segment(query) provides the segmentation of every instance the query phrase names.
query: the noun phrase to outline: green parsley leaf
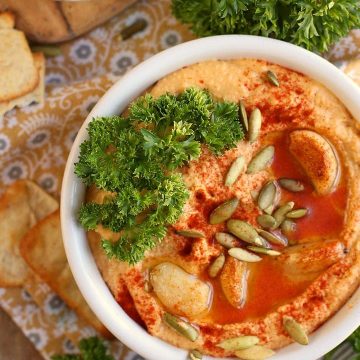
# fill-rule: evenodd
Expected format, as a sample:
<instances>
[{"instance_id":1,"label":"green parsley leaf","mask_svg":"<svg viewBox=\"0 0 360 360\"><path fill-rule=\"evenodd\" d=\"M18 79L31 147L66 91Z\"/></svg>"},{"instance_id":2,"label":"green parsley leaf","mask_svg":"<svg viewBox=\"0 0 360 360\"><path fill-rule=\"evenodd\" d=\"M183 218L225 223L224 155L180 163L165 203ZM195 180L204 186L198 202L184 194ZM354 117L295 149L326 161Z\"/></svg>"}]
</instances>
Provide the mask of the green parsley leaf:
<instances>
[{"instance_id":1,"label":"green parsley leaf","mask_svg":"<svg viewBox=\"0 0 360 360\"><path fill-rule=\"evenodd\" d=\"M97 337L91 337L89 338L82 339L79 343L80 354L56 355L52 356L52 360L114 360L114 357L108 354L107 355L107 350L105 345L103 341Z\"/></svg>"},{"instance_id":2,"label":"green parsley leaf","mask_svg":"<svg viewBox=\"0 0 360 360\"><path fill-rule=\"evenodd\" d=\"M199 36L204 36L224 34L246 34L257 35L275 38L293 43L315 52L325 52L330 45L345 35L352 29L360 27L360 2L356 0L326 0L322 1L312 0L295 1L291 0L219 0L215 1L201 0L172 0L172 10L175 17L182 22L190 25L192 31Z\"/></svg>"},{"instance_id":3,"label":"green parsley leaf","mask_svg":"<svg viewBox=\"0 0 360 360\"><path fill-rule=\"evenodd\" d=\"M50 358L53 360L83 360L81 356L72 354L67 354L69 355L54 355Z\"/></svg>"},{"instance_id":4,"label":"green parsley leaf","mask_svg":"<svg viewBox=\"0 0 360 360\"><path fill-rule=\"evenodd\" d=\"M95 184L98 188L111 193L102 204L92 203L83 204L79 212L79 221L88 230L94 230L99 224L119 234L119 240L114 242L103 238L102 246L107 255L133 264L142 259L146 250L153 248L165 236L167 226L176 222L188 197L188 191L181 176L176 169L199 157L201 152L201 144L207 145L215 154L219 154L237 144L244 136L238 117L238 105L228 102L215 102L207 91L190 87L179 95L165 94L156 99L148 94L138 99L129 106L129 114L126 118L119 116L99 117L92 120L88 128L89 138L80 145L79 161L75 165L75 173L87 185Z\"/></svg>"},{"instance_id":5,"label":"green parsley leaf","mask_svg":"<svg viewBox=\"0 0 360 360\"><path fill-rule=\"evenodd\" d=\"M348 340L351 344L352 345L354 350L358 353L360 353L360 327L358 327L357 330L353 331L355 332L349 336Z\"/></svg>"},{"instance_id":6,"label":"green parsley leaf","mask_svg":"<svg viewBox=\"0 0 360 360\"><path fill-rule=\"evenodd\" d=\"M347 339L332 350L324 356L324 360L332 360L335 353L344 343L349 342L352 346L357 355L356 355L349 360L359 360L360 358L360 327L358 327Z\"/></svg>"}]
</instances>

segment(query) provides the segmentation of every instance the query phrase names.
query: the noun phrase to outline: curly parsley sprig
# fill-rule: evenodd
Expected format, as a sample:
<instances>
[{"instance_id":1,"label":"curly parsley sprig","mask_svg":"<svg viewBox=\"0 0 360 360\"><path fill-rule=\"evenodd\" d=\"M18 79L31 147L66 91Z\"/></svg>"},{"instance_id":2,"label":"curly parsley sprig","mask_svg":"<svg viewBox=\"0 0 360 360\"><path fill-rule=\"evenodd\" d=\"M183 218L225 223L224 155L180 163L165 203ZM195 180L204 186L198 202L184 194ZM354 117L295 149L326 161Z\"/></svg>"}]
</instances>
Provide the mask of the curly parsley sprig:
<instances>
[{"instance_id":1,"label":"curly parsley sprig","mask_svg":"<svg viewBox=\"0 0 360 360\"><path fill-rule=\"evenodd\" d=\"M113 356L108 354L107 348L102 340L97 337L91 337L85 338L80 340L79 344L80 354L55 355L50 358L53 360L115 360Z\"/></svg>"},{"instance_id":2,"label":"curly parsley sprig","mask_svg":"<svg viewBox=\"0 0 360 360\"><path fill-rule=\"evenodd\" d=\"M295 1L291 0L217 0L213 1L205 0L172 0L172 10L176 18L182 22L190 25L192 31L199 36L204 36L226 34L246 34L257 35L275 38L293 43L315 52L325 52L330 45L345 35L352 29L360 27L360 2L356 0L326 0L322 1L312 0Z\"/></svg>"},{"instance_id":3,"label":"curly parsley sprig","mask_svg":"<svg viewBox=\"0 0 360 360\"><path fill-rule=\"evenodd\" d=\"M207 91L193 88L189 88L179 95L165 94L156 99L149 95L143 96L130 105L127 117L116 116L95 118L88 126L89 139L81 143L79 161L75 165L75 173L87 186L95 184L97 188L110 192L103 204L91 203L83 204L79 213L79 221L87 230L94 230L99 224L121 235L117 241L102 239L102 245L107 255L134 264L143 258L145 251L154 247L165 235L167 226L176 222L188 197L188 191L180 174L176 169L199 157L202 143L217 155L237 144L244 136L238 117L238 106L230 102L215 102Z\"/></svg>"},{"instance_id":4,"label":"curly parsley sprig","mask_svg":"<svg viewBox=\"0 0 360 360\"><path fill-rule=\"evenodd\" d=\"M348 360L360 360L360 327L358 327L344 342L340 344L335 348L327 354L324 356L324 360L332 360L334 354L344 343L348 342L352 345L353 349L356 354L350 359Z\"/></svg>"}]
</instances>

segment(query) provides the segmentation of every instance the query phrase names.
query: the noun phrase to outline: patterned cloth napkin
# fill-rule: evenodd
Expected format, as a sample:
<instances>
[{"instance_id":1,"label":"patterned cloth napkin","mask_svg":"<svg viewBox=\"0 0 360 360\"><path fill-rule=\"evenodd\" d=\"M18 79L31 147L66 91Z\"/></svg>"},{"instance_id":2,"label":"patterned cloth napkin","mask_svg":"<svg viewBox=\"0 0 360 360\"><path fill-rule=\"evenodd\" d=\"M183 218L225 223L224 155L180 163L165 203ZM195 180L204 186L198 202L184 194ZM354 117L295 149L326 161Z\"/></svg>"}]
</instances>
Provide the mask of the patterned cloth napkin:
<instances>
[{"instance_id":1,"label":"patterned cloth napkin","mask_svg":"<svg viewBox=\"0 0 360 360\"><path fill-rule=\"evenodd\" d=\"M22 109L15 109L6 114L0 122L0 194L9 183L21 178L32 179L57 198L59 197L62 176L67 156L78 130L92 107L107 89L122 75L139 62L164 49L193 38L189 31L172 17L169 2L164 0L151 0L139 2L102 26L79 38L61 45L62 55L55 58L47 59L46 70L46 100L44 105L32 105ZM8 289L0 288L0 304L47 360L55 353L72 352L80 338L96 334L94 330L77 317L47 285L35 279L30 279L25 289ZM337 65L360 85L360 30L355 30L333 47L326 57ZM124 28L138 19L144 19L148 24L144 30L125 41L121 41L119 33ZM118 341L112 341L110 345L113 353L118 360L141 360L142 358L128 349ZM340 351L341 355L337 359L349 359L349 347Z\"/></svg>"}]
</instances>

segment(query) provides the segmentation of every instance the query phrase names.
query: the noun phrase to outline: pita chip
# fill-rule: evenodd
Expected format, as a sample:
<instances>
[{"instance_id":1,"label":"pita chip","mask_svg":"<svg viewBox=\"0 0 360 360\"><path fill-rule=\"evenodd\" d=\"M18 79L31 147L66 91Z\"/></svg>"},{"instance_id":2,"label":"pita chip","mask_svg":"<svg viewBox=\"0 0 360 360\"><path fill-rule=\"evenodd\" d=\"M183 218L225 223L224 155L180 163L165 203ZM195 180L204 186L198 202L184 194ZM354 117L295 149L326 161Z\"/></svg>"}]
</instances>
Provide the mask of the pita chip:
<instances>
[{"instance_id":1,"label":"pita chip","mask_svg":"<svg viewBox=\"0 0 360 360\"><path fill-rule=\"evenodd\" d=\"M0 13L0 29L3 28L7 28L9 29L14 28L15 24L15 17L13 13L8 11L6 11Z\"/></svg>"},{"instance_id":2,"label":"pita chip","mask_svg":"<svg viewBox=\"0 0 360 360\"><path fill-rule=\"evenodd\" d=\"M30 228L43 218L57 209L59 205L57 201L49 195L41 188L33 182L28 180L19 180L7 188L0 200L0 226L1 230L0 241L0 286L9 287L21 286L26 280L28 268L19 251L19 247L20 241Z\"/></svg>"},{"instance_id":3,"label":"pita chip","mask_svg":"<svg viewBox=\"0 0 360 360\"><path fill-rule=\"evenodd\" d=\"M39 74L36 68L32 54L24 34L23 32L9 28L0 28L0 102L11 100L24 95L34 90L39 82Z\"/></svg>"},{"instance_id":4,"label":"pita chip","mask_svg":"<svg viewBox=\"0 0 360 360\"><path fill-rule=\"evenodd\" d=\"M68 264L62 240L59 210L58 210L41 221L30 230L21 241L20 250L21 254L26 262L37 275L50 286L51 289L59 295L67 305L77 313L82 318L90 324L101 334L106 337L111 338L111 334L97 318L87 304L76 284Z\"/></svg>"},{"instance_id":5,"label":"pita chip","mask_svg":"<svg viewBox=\"0 0 360 360\"><path fill-rule=\"evenodd\" d=\"M39 82L34 90L24 95L9 101L0 102L0 117L8 111L12 109L17 106L18 107L23 107L29 105L34 102L39 103L43 103L44 99L45 89L44 83L45 77L45 58L42 52L37 52L33 53L33 57L36 68L39 74Z\"/></svg>"}]
</instances>

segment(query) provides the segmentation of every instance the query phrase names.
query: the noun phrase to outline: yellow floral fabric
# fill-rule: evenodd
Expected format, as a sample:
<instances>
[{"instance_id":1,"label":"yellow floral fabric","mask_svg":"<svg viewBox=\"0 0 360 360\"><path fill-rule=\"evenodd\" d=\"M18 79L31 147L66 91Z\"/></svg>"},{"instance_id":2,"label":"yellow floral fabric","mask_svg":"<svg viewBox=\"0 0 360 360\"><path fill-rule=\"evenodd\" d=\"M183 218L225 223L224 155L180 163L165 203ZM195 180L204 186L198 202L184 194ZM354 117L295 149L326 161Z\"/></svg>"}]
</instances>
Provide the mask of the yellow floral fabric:
<instances>
[{"instance_id":1,"label":"yellow floral fabric","mask_svg":"<svg viewBox=\"0 0 360 360\"><path fill-rule=\"evenodd\" d=\"M47 59L46 70L46 99L43 105L36 104L20 109L15 109L7 113L0 121L0 194L5 187L20 178L28 178L33 180L58 199L66 159L77 132L90 110L107 89L121 76L139 62L164 49L193 38L192 34L172 17L169 2L164 0L141 1L101 26L79 38L61 45L62 55L54 58ZM60 298L34 275L29 281L24 289L10 289L0 288L0 305L13 319L47 360L53 354L74 351L74 346L80 338L96 334L95 330L86 324L67 308ZM325 56L346 72L355 81L360 85L360 30L355 30L333 47ZM138 19L144 19L148 26L142 31L126 41L122 41L119 35L121 30ZM141 360L141 357L129 350L118 341L112 341L110 345L115 358L125 360Z\"/></svg>"}]
</instances>

